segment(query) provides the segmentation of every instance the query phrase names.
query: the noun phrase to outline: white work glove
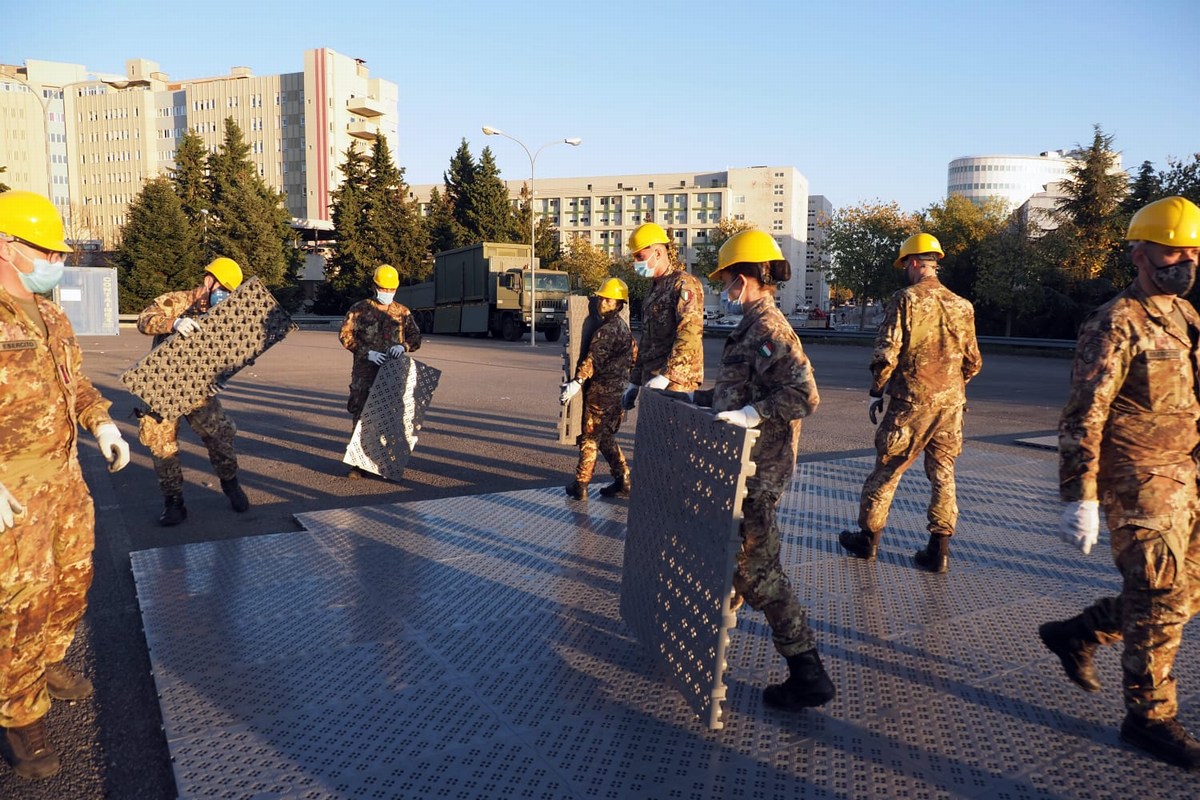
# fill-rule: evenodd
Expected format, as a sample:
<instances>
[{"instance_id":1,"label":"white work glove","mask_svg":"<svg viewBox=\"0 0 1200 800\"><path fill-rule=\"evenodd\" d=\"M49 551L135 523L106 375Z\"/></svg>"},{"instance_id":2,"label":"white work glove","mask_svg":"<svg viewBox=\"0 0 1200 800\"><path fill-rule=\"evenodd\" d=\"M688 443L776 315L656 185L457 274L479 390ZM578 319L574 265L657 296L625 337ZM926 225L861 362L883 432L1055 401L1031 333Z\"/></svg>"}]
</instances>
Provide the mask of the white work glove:
<instances>
[{"instance_id":1,"label":"white work glove","mask_svg":"<svg viewBox=\"0 0 1200 800\"><path fill-rule=\"evenodd\" d=\"M1059 525L1059 535L1062 540L1079 548L1087 556L1098 540L1099 530L1099 505L1097 500L1082 500L1068 503L1062 514Z\"/></svg>"},{"instance_id":2,"label":"white work glove","mask_svg":"<svg viewBox=\"0 0 1200 800\"><path fill-rule=\"evenodd\" d=\"M398 358L406 352L406 347L402 344L398 344L391 347L388 352L389 356L393 358Z\"/></svg>"},{"instance_id":3,"label":"white work glove","mask_svg":"<svg viewBox=\"0 0 1200 800\"><path fill-rule=\"evenodd\" d=\"M720 412L716 416L718 420L724 421L742 428L755 428L761 423L761 417L752 405L746 405L742 409Z\"/></svg>"},{"instance_id":4,"label":"white work glove","mask_svg":"<svg viewBox=\"0 0 1200 800\"><path fill-rule=\"evenodd\" d=\"M626 389L622 392L620 403L622 410L629 411L634 408L639 389L638 385L632 383L628 383Z\"/></svg>"},{"instance_id":5,"label":"white work glove","mask_svg":"<svg viewBox=\"0 0 1200 800\"><path fill-rule=\"evenodd\" d=\"M15 527L15 519L23 515L25 511L24 507L20 504L3 483L0 483L0 532Z\"/></svg>"},{"instance_id":6,"label":"white work glove","mask_svg":"<svg viewBox=\"0 0 1200 800\"><path fill-rule=\"evenodd\" d=\"M130 461L130 452L128 444L123 438L117 425L112 422L105 422L98 426L94 434L102 454L109 463L109 472L121 471Z\"/></svg>"},{"instance_id":7,"label":"white work glove","mask_svg":"<svg viewBox=\"0 0 1200 800\"><path fill-rule=\"evenodd\" d=\"M173 324L173 330L185 338L200 330L200 326L194 319L187 317L182 317L175 320Z\"/></svg>"},{"instance_id":8,"label":"white work glove","mask_svg":"<svg viewBox=\"0 0 1200 800\"><path fill-rule=\"evenodd\" d=\"M368 360L373 364L378 365L382 365L387 358L387 354L373 350L368 351Z\"/></svg>"},{"instance_id":9,"label":"white work glove","mask_svg":"<svg viewBox=\"0 0 1200 800\"><path fill-rule=\"evenodd\" d=\"M582 389L582 383L577 379L563 384L561 388L560 399L560 404L565 405L569 403Z\"/></svg>"},{"instance_id":10,"label":"white work glove","mask_svg":"<svg viewBox=\"0 0 1200 800\"><path fill-rule=\"evenodd\" d=\"M669 386L670 380L664 375L657 375L649 379L645 384L646 388L650 389L659 390L665 389Z\"/></svg>"}]
</instances>

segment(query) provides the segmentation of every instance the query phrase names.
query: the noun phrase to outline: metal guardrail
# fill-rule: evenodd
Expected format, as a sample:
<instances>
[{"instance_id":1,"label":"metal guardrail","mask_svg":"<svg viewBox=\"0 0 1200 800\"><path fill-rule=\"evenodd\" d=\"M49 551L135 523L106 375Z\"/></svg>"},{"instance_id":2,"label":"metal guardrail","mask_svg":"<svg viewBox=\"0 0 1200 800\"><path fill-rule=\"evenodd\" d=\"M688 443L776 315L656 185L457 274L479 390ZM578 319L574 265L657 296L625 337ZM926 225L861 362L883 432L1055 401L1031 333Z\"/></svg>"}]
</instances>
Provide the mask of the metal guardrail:
<instances>
[{"instance_id":1,"label":"metal guardrail","mask_svg":"<svg viewBox=\"0 0 1200 800\"><path fill-rule=\"evenodd\" d=\"M1024 337L981 336L977 338L980 345L988 348L1007 347L1018 349L1037 349L1067 352L1075 350L1076 340L1048 339ZM805 339L848 340L870 342L874 340L877 332L870 330L794 327L798 334ZM313 327L318 326L339 327L344 318L340 316L329 316L300 314L291 316L292 321L301 326ZM705 335L726 336L732 331L732 327L707 324L704 328ZM136 327L137 314L121 314L118 319L121 327ZM631 324L632 330L640 330L640 322L634 320Z\"/></svg>"}]
</instances>

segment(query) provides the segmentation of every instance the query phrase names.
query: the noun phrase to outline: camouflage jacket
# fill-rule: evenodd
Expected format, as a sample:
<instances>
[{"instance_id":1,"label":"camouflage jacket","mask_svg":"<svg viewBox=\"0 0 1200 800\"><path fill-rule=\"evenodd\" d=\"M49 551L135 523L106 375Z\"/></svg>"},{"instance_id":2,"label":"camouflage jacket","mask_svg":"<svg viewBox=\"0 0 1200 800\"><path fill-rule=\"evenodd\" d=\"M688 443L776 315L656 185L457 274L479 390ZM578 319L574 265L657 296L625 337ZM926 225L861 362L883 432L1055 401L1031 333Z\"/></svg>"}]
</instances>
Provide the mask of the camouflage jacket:
<instances>
[{"instance_id":1,"label":"camouflage jacket","mask_svg":"<svg viewBox=\"0 0 1200 800\"><path fill-rule=\"evenodd\" d=\"M703 382L703 289L698 279L686 271L674 271L655 279L649 294L642 305L642 326L640 356L632 371L630 381L641 386L651 377L662 374L671 381L671 389L689 391L696 389Z\"/></svg>"},{"instance_id":2,"label":"camouflage jacket","mask_svg":"<svg viewBox=\"0 0 1200 800\"><path fill-rule=\"evenodd\" d=\"M348 310L340 330L339 339L342 345L354 354L355 363L366 362L370 351L387 352L393 345L404 344L407 352L417 351L421 347L422 335L408 308L399 302L393 302L384 306L371 297L358 302Z\"/></svg>"},{"instance_id":3,"label":"camouflage jacket","mask_svg":"<svg viewBox=\"0 0 1200 800\"><path fill-rule=\"evenodd\" d=\"M820 400L812 367L793 328L774 304L773 298L766 297L744 308L743 319L730 334L725 345L716 384L713 389L696 392L694 401L720 412L752 405L762 418L758 429L760 433L751 456L757 466L755 482L782 491L793 470L798 451L801 419L817 410Z\"/></svg>"},{"instance_id":4,"label":"camouflage jacket","mask_svg":"<svg viewBox=\"0 0 1200 800\"><path fill-rule=\"evenodd\" d=\"M871 393L878 397L885 391L893 398L913 404L944 408L965 404L965 384L981 370L982 362L976 339L973 307L969 302L946 289L936 277L928 277L918 283L896 292L889 301L876 341L870 367L873 377Z\"/></svg>"},{"instance_id":5,"label":"camouflage jacket","mask_svg":"<svg viewBox=\"0 0 1200 800\"><path fill-rule=\"evenodd\" d=\"M589 389L612 394L621 392L629 381L629 374L638 357L638 347L626 323L618 312L609 315L593 333L585 356L576 369L575 378L588 384Z\"/></svg>"},{"instance_id":6,"label":"camouflage jacket","mask_svg":"<svg viewBox=\"0 0 1200 800\"><path fill-rule=\"evenodd\" d=\"M47 468L57 471L63 462L75 458L78 425L94 433L98 426L111 420L108 412L110 405L82 372L82 354L69 320L58 306L40 296L35 299L47 330L47 337L43 339L40 329L30 320L7 291L0 287L0 383L4 387L0 394L0 483L9 474L26 474Z\"/></svg>"},{"instance_id":7,"label":"camouflage jacket","mask_svg":"<svg viewBox=\"0 0 1200 800\"><path fill-rule=\"evenodd\" d=\"M157 346L168 336L174 332L173 324L179 317L194 317L201 316L209 310L208 299L209 293L202 285L193 289L166 293L156 298L138 317L137 326L140 333L154 336L153 346Z\"/></svg>"},{"instance_id":8,"label":"camouflage jacket","mask_svg":"<svg viewBox=\"0 0 1200 800\"><path fill-rule=\"evenodd\" d=\"M1175 309L1186 322L1186 330L1158 310L1136 283L1090 315L1080 330L1072 372L1071 391L1059 424L1060 496L1064 500L1098 499L1097 481L1103 478L1142 473L1166 475L1183 482L1196 480L1195 450L1200 441L1197 425L1200 420L1197 378L1200 372L1200 316L1188 301L1175 297Z\"/></svg>"}]
</instances>

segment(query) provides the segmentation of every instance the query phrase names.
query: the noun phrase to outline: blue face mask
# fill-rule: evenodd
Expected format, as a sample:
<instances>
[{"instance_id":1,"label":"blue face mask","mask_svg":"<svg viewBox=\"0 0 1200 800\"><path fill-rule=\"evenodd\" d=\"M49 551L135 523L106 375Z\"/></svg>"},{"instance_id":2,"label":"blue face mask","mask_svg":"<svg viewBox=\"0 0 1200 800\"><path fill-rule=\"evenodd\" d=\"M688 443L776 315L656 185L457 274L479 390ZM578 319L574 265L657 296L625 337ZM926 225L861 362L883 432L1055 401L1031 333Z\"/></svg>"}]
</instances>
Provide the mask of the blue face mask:
<instances>
[{"instance_id":1,"label":"blue face mask","mask_svg":"<svg viewBox=\"0 0 1200 800\"><path fill-rule=\"evenodd\" d=\"M740 298L741 293L739 290L739 296L735 299L730 297L730 289L726 289L720 294L720 299L723 311L727 315L739 315L743 313L743 304Z\"/></svg>"},{"instance_id":2,"label":"blue face mask","mask_svg":"<svg viewBox=\"0 0 1200 800\"><path fill-rule=\"evenodd\" d=\"M652 272L648 261L634 261L633 266L634 270L637 275L644 278L652 278Z\"/></svg>"},{"instance_id":3,"label":"blue face mask","mask_svg":"<svg viewBox=\"0 0 1200 800\"><path fill-rule=\"evenodd\" d=\"M32 273L17 272L20 282L27 291L37 294L47 293L55 288L61 280L64 270L63 261L52 262L44 258L31 259L23 255L33 266Z\"/></svg>"},{"instance_id":4,"label":"blue face mask","mask_svg":"<svg viewBox=\"0 0 1200 800\"><path fill-rule=\"evenodd\" d=\"M230 296L230 292L219 286L211 290L209 301L211 307L215 306Z\"/></svg>"}]
</instances>

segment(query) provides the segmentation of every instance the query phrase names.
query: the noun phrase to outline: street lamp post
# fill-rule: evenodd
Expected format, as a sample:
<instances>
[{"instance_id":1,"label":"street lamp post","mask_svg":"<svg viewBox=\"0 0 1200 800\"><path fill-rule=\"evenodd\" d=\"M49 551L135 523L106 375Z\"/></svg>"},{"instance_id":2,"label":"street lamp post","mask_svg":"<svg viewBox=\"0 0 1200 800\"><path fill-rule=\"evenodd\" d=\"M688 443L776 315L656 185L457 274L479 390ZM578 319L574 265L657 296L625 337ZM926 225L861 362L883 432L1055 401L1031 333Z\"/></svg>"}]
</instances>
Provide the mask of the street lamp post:
<instances>
[{"instance_id":1,"label":"street lamp post","mask_svg":"<svg viewBox=\"0 0 1200 800\"><path fill-rule=\"evenodd\" d=\"M529 158L530 162L530 194L531 230L530 244L531 248L530 269L531 327L531 347L536 346L536 327L537 317L536 294L535 251L536 239L536 214L534 208L534 198L535 194L534 181L536 159L543 149L551 145L561 143L573 146L579 146L583 140L577 137L555 140L542 145L532 153L525 144L518 139L498 129L488 126L483 126L482 131L487 136L497 135L508 138L521 146Z\"/></svg>"}]
</instances>

